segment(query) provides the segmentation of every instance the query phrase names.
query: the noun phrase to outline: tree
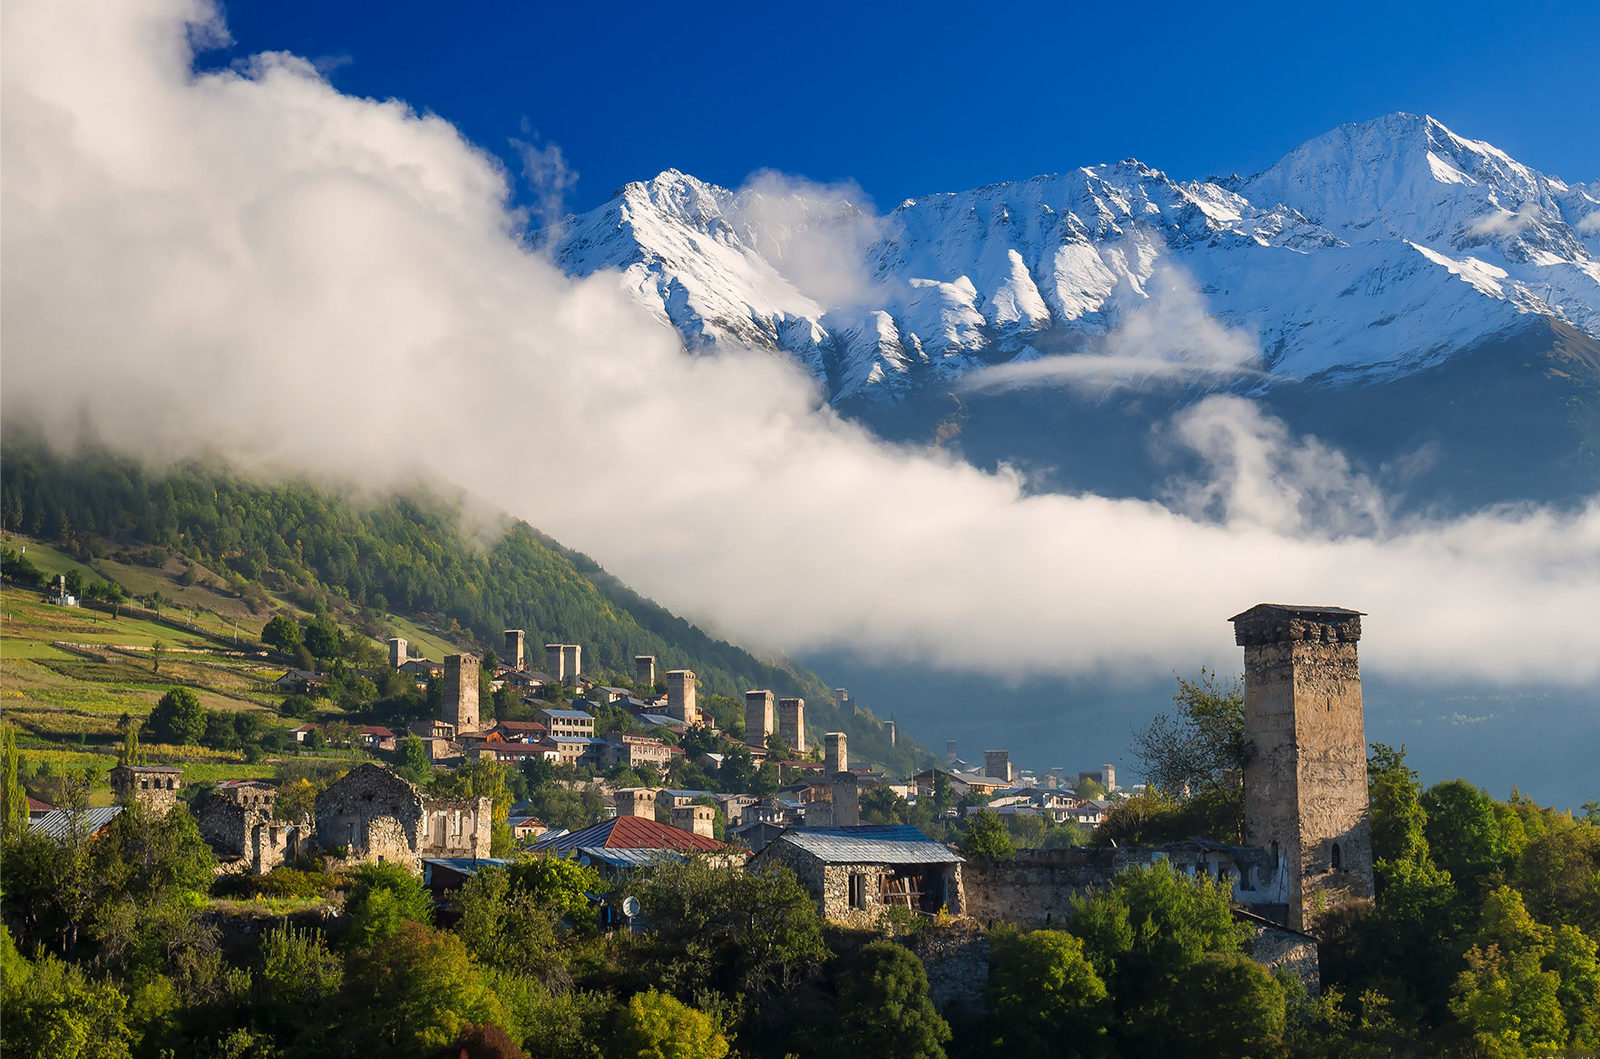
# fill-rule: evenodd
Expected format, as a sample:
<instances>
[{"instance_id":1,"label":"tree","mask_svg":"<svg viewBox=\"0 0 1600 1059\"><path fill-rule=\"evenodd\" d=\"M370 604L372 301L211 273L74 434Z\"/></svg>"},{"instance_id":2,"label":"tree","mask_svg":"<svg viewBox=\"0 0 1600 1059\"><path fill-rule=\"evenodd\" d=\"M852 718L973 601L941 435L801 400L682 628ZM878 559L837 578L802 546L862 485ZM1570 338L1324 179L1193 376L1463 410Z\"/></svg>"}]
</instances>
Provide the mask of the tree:
<instances>
[{"instance_id":1,"label":"tree","mask_svg":"<svg viewBox=\"0 0 1600 1059\"><path fill-rule=\"evenodd\" d=\"M421 738L413 734L401 740L398 746L398 767L416 780L423 780L432 774L432 761L427 746Z\"/></svg>"},{"instance_id":2,"label":"tree","mask_svg":"<svg viewBox=\"0 0 1600 1059\"><path fill-rule=\"evenodd\" d=\"M337 625L330 618L319 616L308 620L305 624L302 640L303 644L315 659L324 660L336 658L343 652L343 637Z\"/></svg>"},{"instance_id":3,"label":"tree","mask_svg":"<svg viewBox=\"0 0 1600 1059\"><path fill-rule=\"evenodd\" d=\"M292 620L282 615L276 615L266 624L261 635L262 642L286 654L293 654L302 642L300 630Z\"/></svg>"},{"instance_id":4,"label":"tree","mask_svg":"<svg viewBox=\"0 0 1600 1059\"><path fill-rule=\"evenodd\" d=\"M990 810L983 809L969 814L966 819L966 828L959 845L962 854L971 859L1008 860L1015 857L1015 849L1009 830L999 816Z\"/></svg>"},{"instance_id":5,"label":"tree","mask_svg":"<svg viewBox=\"0 0 1600 1059\"><path fill-rule=\"evenodd\" d=\"M998 1045L1020 1054L1095 1055L1101 1050L1110 1012L1106 986L1086 956L1082 939L1061 931L1040 930L1025 934L1012 929L1001 929L992 934L988 993L999 1031Z\"/></svg>"},{"instance_id":6,"label":"tree","mask_svg":"<svg viewBox=\"0 0 1600 1059\"><path fill-rule=\"evenodd\" d=\"M837 975L840 1014L830 1039L828 1053L841 1057L893 1056L909 1059L944 1059L943 1046L951 1040L950 1028L929 999L927 975L921 961L905 947L883 939L868 944Z\"/></svg>"},{"instance_id":7,"label":"tree","mask_svg":"<svg viewBox=\"0 0 1600 1059\"><path fill-rule=\"evenodd\" d=\"M284 784L280 789L274 803L274 815L277 819L293 823L313 819L315 810L315 801L319 791L316 785L303 777Z\"/></svg>"},{"instance_id":8,"label":"tree","mask_svg":"<svg viewBox=\"0 0 1600 1059\"><path fill-rule=\"evenodd\" d=\"M859 796L859 808L862 822L874 824L904 824L908 822L909 807L905 799L887 784L877 784L865 789Z\"/></svg>"},{"instance_id":9,"label":"tree","mask_svg":"<svg viewBox=\"0 0 1600 1059\"><path fill-rule=\"evenodd\" d=\"M155 639L152 645L152 674L159 674L159 667L167 649L166 642L160 639Z\"/></svg>"},{"instance_id":10,"label":"tree","mask_svg":"<svg viewBox=\"0 0 1600 1059\"><path fill-rule=\"evenodd\" d=\"M721 1059L728 1054L729 1046L711 1018L668 995L652 989L631 997L620 1021L616 1055L630 1059Z\"/></svg>"},{"instance_id":11,"label":"tree","mask_svg":"<svg viewBox=\"0 0 1600 1059\"><path fill-rule=\"evenodd\" d=\"M19 757L16 742L16 730L11 724L0 724L0 839L8 839L27 827L28 816L28 799L19 779Z\"/></svg>"},{"instance_id":12,"label":"tree","mask_svg":"<svg viewBox=\"0 0 1600 1059\"><path fill-rule=\"evenodd\" d=\"M1428 857L1428 846L1425 831L1426 817L1421 800L1422 790L1417 773L1404 764L1405 745L1397 751L1384 744L1372 744L1368 762L1369 794L1373 856L1375 860L1420 862Z\"/></svg>"},{"instance_id":13,"label":"tree","mask_svg":"<svg viewBox=\"0 0 1600 1059\"><path fill-rule=\"evenodd\" d=\"M0 925L0 1019L4 1024L6 1054L46 1057L94 1056L103 1059L126 1059L138 1037L127 1021L127 998L114 982L93 982L77 967L48 954L31 963L17 952L8 929Z\"/></svg>"},{"instance_id":14,"label":"tree","mask_svg":"<svg viewBox=\"0 0 1600 1059\"><path fill-rule=\"evenodd\" d=\"M785 989L809 974L827 955L816 905L789 868L775 868L747 872L741 867L721 867L696 859L682 863L662 863L638 878L634 885L661 961L658 980L680 995L693 995L699 989L716 988L757 998Z\"/></svg>"},{"instance_id":15,"label":"tree","mask_svg":"<svg viewBox=\"0 0 1600 1059\"><path fill-rule=\"evenodd\" d=\"M345 905L352 944L362 948L370 948L394 936L405 923L427 924L431 922L433 907L431 897L421 884L421 880L401 865L391 862L373 863L364 863L357 871Z\"/></svg>"},{"instance_id":16,"label":"tree","mask_svg":"<svg viewBox=\"0 0 1600 1059\"><path fill-rule=\"evenodd\" d=\"M149 721L153 735L157 742L169 744L186 744L199 742L206 729L206 713L195 693L188 688L176 687L164 694L152 712Z\"/></svg>"},{"instance_id":17,"label":"tree","mask_svg":"<svg viewBox=\"0 0 1600 1059\"><path fill-rule=\"evenodd\" d=\"M467 1024L504 1024L509 1021L487 978L472 961L460 937L447 931L435 931L415 920L400 921L392 934L377 940L370 949L357 950L349 960L343 997L347 1017L342 1020L347 1054L418 1055L441 1046L456 1038Z\"/></svg>"},{"instance_id":18,"label":"tree","mask_svg":"<svg viewBox=\"0 0 1600 1059\"><path fill-rule=\"evenodd\" d=\"M123 730L123 741L118 753L118 765L133 766L145 763L146 756L139 743L139 723L128 717Z\"/></svg>"},{"instance_id":19,"label":"tree","mask_svg":"<svg viewBox=\"0 0 1600 1059\"><path fill-rule=\"evenodd\" d=\"M1425 831L1429 848L1435 862L1451 875L1458 887L1462 887L1490 871L1496 864L1499 852L1500 830L1492 799L1463 779L1442 781L1429 789L1421 799L1426 815Z\"/></svg>"},{"instance_id":20,"label":"tree","mask_svg":"<svg viewBox=\"0 0 1600 1059\"><path fill-rule=\"evenodd\" d=\"M1243 771L1245 760L1243 692L1239 678L1224 681L1211 670L1202 669L1200 679L1192 681L1179 677L1174 713L1158 715L1147 730L1135 736L1132 750L1149 786L1168 794L1209 803L1218 829L1209 831L1213 838L1243 841Z\"/></svg>"},{"instance_id":21,"label":"tree","mask_svg":"<svg viewBox=\"0 0 1600 1059\"><path fill-rule=\"evenodd\" d=\"M1139 998L1122 1019L1121 1036L1131 1054L1158 1055L1201 1055L1223 1059L1248 1059L1281 1053L1286 1019L1285 991L1265 968L1241 953L1207 953L1177 976L1163 978L1153 992Z\"/></svg>"}]
</instances>

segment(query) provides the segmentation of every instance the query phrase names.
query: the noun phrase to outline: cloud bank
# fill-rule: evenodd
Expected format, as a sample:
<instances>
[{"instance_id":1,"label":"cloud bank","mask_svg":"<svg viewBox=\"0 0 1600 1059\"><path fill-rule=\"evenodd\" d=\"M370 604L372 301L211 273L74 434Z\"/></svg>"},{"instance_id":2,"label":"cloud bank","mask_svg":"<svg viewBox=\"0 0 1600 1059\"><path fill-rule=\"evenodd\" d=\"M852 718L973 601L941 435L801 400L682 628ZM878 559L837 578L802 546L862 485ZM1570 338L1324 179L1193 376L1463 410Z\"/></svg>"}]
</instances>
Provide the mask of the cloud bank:
<instances>
[{"instance_id":1,"label":"cloud bank","mask_svg":"<svg viewBox=\"0 0 1600 1059\"><path fill-rule=\"evenodd\" d=\"M772 356L734 350L693 357L603 276L575 283L522 245L501 167L440 119L339 93L305 60L269 54L228 72L195 75L189 42L222 32L215 9L196 0L12 0L3 10L3 412L70 442L89 428L100 441L154 459L217 451L247 467L313 472L383 486L426 473L445 478L582 549L661 602L752 641L793 650L844 645L932 665L1017 673L1165 672L1204 661L1238 664L1225 617L1258 601L1335 603L1370 611L1365 662L1397 673L1593 681L1600 673L1591 620L1600 589L1600 500L1576 514L1503 509L1449 522L1392 522L1371 486L1316 443L1292 437L1246 402L1213 398L1171 426L1174 437L1210 461L1210 478L1176 486L1170 504L1031 493L1016 473L986 473L932 450L885 445L829 411L800 370ZM1151 346L1130 326L1128 350Z\"/></svg>"}]
</instances>

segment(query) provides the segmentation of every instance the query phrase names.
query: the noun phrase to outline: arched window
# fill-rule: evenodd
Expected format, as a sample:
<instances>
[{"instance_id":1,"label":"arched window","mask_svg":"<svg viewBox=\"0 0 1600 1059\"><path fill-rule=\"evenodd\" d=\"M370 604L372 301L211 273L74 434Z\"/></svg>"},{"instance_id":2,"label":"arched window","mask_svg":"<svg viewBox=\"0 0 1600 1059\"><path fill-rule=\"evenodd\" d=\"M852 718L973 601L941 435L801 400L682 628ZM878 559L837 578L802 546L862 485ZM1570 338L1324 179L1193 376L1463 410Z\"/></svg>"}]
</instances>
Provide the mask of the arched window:
<instances>
[{"instance_id":1,"label":"arched window","mask_svg":"<svg viewBox=\"0 0 1600 1059\"><path fill-rule=\"evenodd\" d=\"M1342 856L1340 847L1338 843L1334 842L1331 846L1331 865L1334 870L1340 870L1342 866Z\"/></svg>"}]
</instances>

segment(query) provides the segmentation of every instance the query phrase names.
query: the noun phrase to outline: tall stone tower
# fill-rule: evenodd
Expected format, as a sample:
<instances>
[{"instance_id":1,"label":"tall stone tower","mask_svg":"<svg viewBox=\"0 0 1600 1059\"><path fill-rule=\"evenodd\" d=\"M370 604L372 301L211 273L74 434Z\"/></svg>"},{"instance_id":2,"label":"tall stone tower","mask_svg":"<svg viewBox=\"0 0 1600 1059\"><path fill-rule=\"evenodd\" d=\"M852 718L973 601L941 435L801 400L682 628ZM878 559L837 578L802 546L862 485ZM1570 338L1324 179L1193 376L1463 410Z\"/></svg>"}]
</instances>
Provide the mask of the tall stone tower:
<instances>
[{"instance_id":1,"label":"tall stone tower","mask_svg":"<svg viewBox=\"0 0 1600 1059\"><path fill-rule=\"evenodd\" d=\"M745 695L745 744L750 747L765 749L768 737L774 733L774 696L771 690L750 690Z\"/></svg>"},{"instance_id":2,"label":"tall stone tower","mask_svg":"<svg viewBox=\"0 0 1600 1059\"><path fill-rule=\"evenodd\" d=\"M397 637L388 638L389 656L391 668L398 669L408 660L408 643L405 638Z\"/></svg>"},{"instance_id":3,"label":"tall stone tower","mask_svg":"<svg viewBox=\"0 0 1600 1059\"><path fill-rule=\"evenodd\" d=\"M699 724L699 715L696 703L696 678L693 670L670 670L666 674L668 705L668 715L690 725Z\"/></svg>"},{"instance_id":4,"label":"tall stone tower","mask_svg":"<svg viewBox=\"0 0 1600 1059\"><path fill-rule=\"evenodd\" d=\"M544 648L545 652L545 670L557 683L565 683L563 644L546 644Z\"/></svg>"},{"instance_id":5,"label":"tall stone tower","mask_svg":"<svg viewBox=\"0 0 1600 1059\"><path fill-rule=\"evenodd\" d=\"M831 732L825 734L825 776L830 779L839 773L849 771L848 744L847 732Z\"/></svg>"},{"instance_id":6,"label":"tall stone tower","mask_svg":"<svg viewBox=\"0 0 1600 1059\"><path fill-rule=\"evenodd\" d=\"M1245 657L1245 819L1247 844L1271 850L1280 860L1290 927L1311 933L1324 912L1352 900L1371 897L1374 893L1362 696L1357 654L1361 612L1335 607L1260 604L1230 619Z\"/></svg>"},{"instance_id":7,"label":"tall stone tower","mask_svg":"<svg viewBox=\"0 0 1600 1059\"><path fill-rule=\"evenodd\" d=\"M562 677L565 684L575 687L580 686L581 664L581 645L566 644L561 647L562 666L563 670Z\"/></svg>"},{"instance_id":8,"label":"tall stone tower","mask_svg":"<svg viewBox=\"0 0 1600 1059\"><path fill-rule=\"evenodd\" d=\"M525 665L525 631L520 629L509 629L504 631L505 651L504 663L514 670L522 670Z\"/></svg>"},{"instance_id":9,"label":"tall stone tower","mask_svg":"<svg viewBox=\"0 0 1600 1059\"><path fill-rule=\"evenodd\" d=\"M805 699L797 698L782 698L778 700L778 730L781 740L798 755L804 755L807 750L804 719Z\"/></svg>"},{"instance_id":10,"label":"tall stone tower","mask_svg":"<svg viewBox=\"0 0 1600 1059\"><path fill-rule=\"evenodd\" d=\"M453 724L457 734L479 730L479 659L473 654L447 655L444 660L442 719Z\"/></svg>"},{"instance_id":11,"label":"tall stone tower","mask_svg":"<svg viewBox=\"0 0 1600 1059\"><path fill-rule=\"evenodd\" d=\"M655 685L656 656L640 655L634 657L635 669L635 681L640 684L647 685Z\"/></svg>"}]
</instances>

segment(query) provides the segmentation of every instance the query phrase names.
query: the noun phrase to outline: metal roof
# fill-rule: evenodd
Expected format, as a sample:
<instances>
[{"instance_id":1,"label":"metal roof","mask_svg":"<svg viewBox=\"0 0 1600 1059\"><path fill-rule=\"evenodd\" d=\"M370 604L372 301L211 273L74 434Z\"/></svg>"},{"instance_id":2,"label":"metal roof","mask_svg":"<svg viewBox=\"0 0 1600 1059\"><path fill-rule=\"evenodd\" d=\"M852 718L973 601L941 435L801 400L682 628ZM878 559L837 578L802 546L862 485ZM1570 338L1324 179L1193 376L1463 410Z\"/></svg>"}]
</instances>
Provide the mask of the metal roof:
<instances>
[{"instance_id":1,"label":"metal roof","mask_svg":"<svg viewBox=\"0 0 1600 1059\"><path fill-rule=\"evenodd\" d=\"M555 718L593 720L594 718L590 714L577 710L549 709L541 709L539 713Z\"/></svg>"},{"instance_id":2,"label":"metal roof","mask_svg":"<svg viewBox=\"0 0 1600 1059\"><path fill-rule=\"evenodd\" d=\"M623 849L593 846L575 848L564 855L586 865L592 862L598 862L614 868L627 869L647 867L666 861L684 861L684 855L677 851L662 849Z\"/></svg>"},{"instance_id":3,"label":"metal roof","mask_svg":"<svg viewBox=\"0 0 1600 1059\"><path fill-rule=\"evenodd\" d=\"M827 863L958 863L964 859L910 825L860 825L820 828L792 828L773 841L789 843Z\"/></svg>"},{"instance_id":4,"label":"metal roof","mask_svg":"<svg viewBox=\"0 0 1600 1059\"><path fill-rule=\"evenodd\" d=\"M513 862L510 858L485 858L457 857L455 858L420 858L423 865L444 867L463 874L473 874L485 867L502 867Z\"/></svg>"},{"instance_id":5,"label":"metal roof","mask_svg":"<svg viewBox=\"0 0 1600 1059\"><path fill-rule=\"evenodd\" d=\"M52 838L59 839L68 837L71 833L73 814L66 810L57 809L30 821L30 831ZM81 814L82 823L88 836L96 834L123 810L123 806L92 807Z\"/></svg>"}]
</instances>

